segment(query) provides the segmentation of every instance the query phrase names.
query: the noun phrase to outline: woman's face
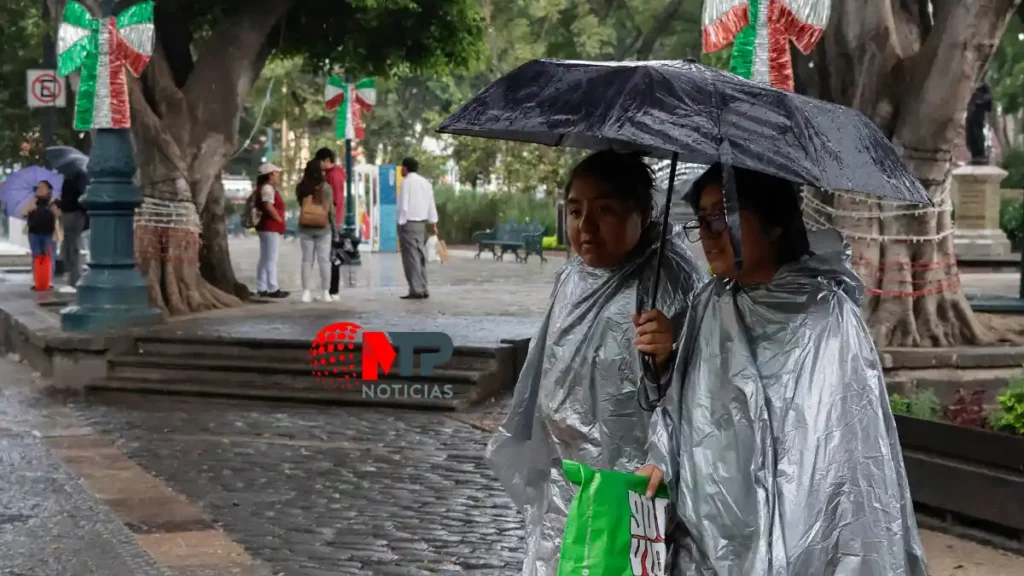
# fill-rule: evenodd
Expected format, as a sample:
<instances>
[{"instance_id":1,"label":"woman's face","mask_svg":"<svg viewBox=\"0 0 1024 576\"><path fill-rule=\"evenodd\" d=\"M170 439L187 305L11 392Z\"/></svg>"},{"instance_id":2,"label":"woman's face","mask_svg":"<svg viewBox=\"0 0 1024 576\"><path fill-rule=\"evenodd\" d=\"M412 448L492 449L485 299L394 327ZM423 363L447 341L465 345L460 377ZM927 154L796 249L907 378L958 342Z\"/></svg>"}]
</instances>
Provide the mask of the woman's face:
<instances>
[{"instance_id":1,"label":"woman's face","mask_svg":"<svg viewBox=\"0 0 1024 576\"><path fill-rule=\"evenodd\" d=\"M610 268L619 265L639 241L643 225L640 214L629 203L614 197L604 184L590 177L580 176L573 181L566 204L567 211L566 222L570 243L574 251L590 266L600 268Z\"/></svg>"},{"instance_id":2,"label":"woman's face","mask_svg":"<svg viewBox=\"0 0 1024 576\"><path fill-rule=\"evenodd\" d=\"M269 181L272 185L276 186L280 186L281 172L274 172L269 175Z\"/></svg>"},{"instance_id":3,"label":"woman's face","mask_svg":"<svg viewBox=\"0 0 1024 576\"><path fill-rule=\"evenodd\" d=\"M41 182L36 185L35 190L35 196L38 198L45 198L49 196L50 192L50 188L48 184L44 182Z\"/></svg>"},{"instance_id":4,"label":"woman's face","mask_svg":"<svg viewBox=\"0 0 1024 576\"><path fill-rule=\"evenodd\" d=\"M714 275L722 278L737 279L734 258L734 253L726 225L723 189L721 183L713 183L705 188L701 193L699 205L700 237L704 253ZM769 272L768 281L774 274L774 253L775 239L765 234L759 220L755 214L741 207L739 213L744 274Z\"/></svg>"}]
</instances>

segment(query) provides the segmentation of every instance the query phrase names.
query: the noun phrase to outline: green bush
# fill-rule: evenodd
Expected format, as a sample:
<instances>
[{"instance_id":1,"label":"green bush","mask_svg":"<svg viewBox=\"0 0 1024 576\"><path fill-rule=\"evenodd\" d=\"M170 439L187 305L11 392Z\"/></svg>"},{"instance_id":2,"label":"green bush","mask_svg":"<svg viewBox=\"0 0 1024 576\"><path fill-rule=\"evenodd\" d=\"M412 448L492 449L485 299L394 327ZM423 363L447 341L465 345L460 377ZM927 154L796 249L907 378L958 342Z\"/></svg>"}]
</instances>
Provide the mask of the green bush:
<instances>
[{"instance_id":1,"label":"green bush","mask_svg":"<svg viewBox=\"0 0 1024 576\"><path fill-rule=\"evenodd\" d=\"M936 419L940 408L940 403L933 390L928 389L915 392L907 397L902 396L898 394L892 394L889 399L892 413L897 414L908 415L913 417L932 420Z\"/></svg>"},{"instance_id":2,"label":"green bush","mask_svg":"<svg viewBox=\"0 0 1024 576\"><path fill-rule=\"evenodd\" d=\"M542 248L545 250L565 250L566 246L559 244L557 240L557 236L545 236L542 240Z\"/></svg>"},{"instance_id":3,"label":"green bush","mask_svg":"<svg viewBox=\"0 0 1024 576\"><path fill-rule=\"evenodd\" d=\"M990 422L993 429L1024 435L1024 376L1011 380L1009 386L1001 392L997 399L999 403L999 409L991 415Z\"/></svg>"},{"instance_id":4,"label":"green bush","mask_svg":"<svg viewBox=\"0 0 1024 576\"><path fill-rule=\"evenodd\" d=\"M474 232L492 229L500 222L514 219L518 222L537 222L545 226L545 230L549 232L555 230L555 202L550 199L538 199L525 194L476 192L470 189L463 189L457 194L451 185L440 185L435 187L435 199L437 206L441 235L449 245L471 243Z\"/></svg>"},{"instance_id":5,"label":"green bush","mask_svg":"<svg viewBox=\"0 0 1024 576\"><path fill-rule=\"evenodd\" d=\"M893 414L909 415L910 404L909 400L905 397L899 394L893 393L889 398L891 410Z\"/></svg>"},{"instance_id":6,"label":"green bush","mask_svg":"<svg viewBox=\"0 0 1024 576\"><path fill-rule=\"evenodd\" d=\"M1004 155L1002 161L1003 168L1008 171L1008 176L1001 184L1002 188L1015 189L1024 189L1024 149L1015 148Z\"/></svg>"},{"instance_id":7,"label":"green bush","mask_svg":"<svg viewBox=\"0 0 1024 576\"><path fill-rule=\"evenodd\" d=\"M1016 199L1008 199L1004 198L1001 202L1000 211L1000 227L1011 241L1017 239L1024 238L1024 205L1024 201Z\"/></svg>"}]
</instances>

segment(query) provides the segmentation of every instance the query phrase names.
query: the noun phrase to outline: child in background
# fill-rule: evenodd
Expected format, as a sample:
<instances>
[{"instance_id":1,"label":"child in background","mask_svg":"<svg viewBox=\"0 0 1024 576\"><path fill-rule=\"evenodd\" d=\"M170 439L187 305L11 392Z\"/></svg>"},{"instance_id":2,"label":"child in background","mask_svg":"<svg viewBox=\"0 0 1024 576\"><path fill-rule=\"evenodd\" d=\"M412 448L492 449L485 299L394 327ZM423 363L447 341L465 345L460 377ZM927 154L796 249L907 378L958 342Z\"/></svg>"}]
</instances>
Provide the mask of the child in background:
<instances>
[{"instance_id":1,"label":"child in background","mask_svg":"<svg viewBox=\"0 0 1024 576\"><path fill-rule=\"evenodd\" d=\"M40 256L49 256L51 260L51 265L55 267L55 249L59 228L57 224L59 217L59 210L52 200L52 185L46 181L41 181L36 185L34 201L29 200L24 213L27 223L27 230L30 248L33 259Z\"/></svg>"}]
</instances>

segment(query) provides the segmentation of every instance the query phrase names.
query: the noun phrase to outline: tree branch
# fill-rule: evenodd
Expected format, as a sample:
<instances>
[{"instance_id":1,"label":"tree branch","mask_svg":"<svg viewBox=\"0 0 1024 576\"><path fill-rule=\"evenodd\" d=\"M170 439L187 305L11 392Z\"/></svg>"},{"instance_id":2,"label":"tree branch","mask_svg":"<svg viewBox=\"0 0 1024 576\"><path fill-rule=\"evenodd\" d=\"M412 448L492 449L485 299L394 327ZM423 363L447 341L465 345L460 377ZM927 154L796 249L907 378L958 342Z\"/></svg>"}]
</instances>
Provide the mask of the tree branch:
<instances>
[{"instance_id":1,"label":"tree branch","mask_svg":"<svg viewBox=\"0 0 1024 576\"><path fill-rule=\"evenodd\" d=\"M231 141L238 137L230 133L237 123L237 113L263 67L270 52L267 47L268 35L296 0L255 0L244 8L242 12L219 26L213 36L204 43L194 69L187 81L183 90L195 113L198 121L210 129L218 130Z\"/></svg>"},{"instance_id":2,"label":"tree branch","mask_svg":"<svg viewBox=\"0 0 1024 576\"><path fill-rule=\"evenodd\" d=\"M683 5L683 0L672 0L667 3L659 14L651 27L643 37L636 54L637 60L645 60L649 59L655 48L657 43L671 27L674 23L674 20Z\"/></svg>"}]
</instances>

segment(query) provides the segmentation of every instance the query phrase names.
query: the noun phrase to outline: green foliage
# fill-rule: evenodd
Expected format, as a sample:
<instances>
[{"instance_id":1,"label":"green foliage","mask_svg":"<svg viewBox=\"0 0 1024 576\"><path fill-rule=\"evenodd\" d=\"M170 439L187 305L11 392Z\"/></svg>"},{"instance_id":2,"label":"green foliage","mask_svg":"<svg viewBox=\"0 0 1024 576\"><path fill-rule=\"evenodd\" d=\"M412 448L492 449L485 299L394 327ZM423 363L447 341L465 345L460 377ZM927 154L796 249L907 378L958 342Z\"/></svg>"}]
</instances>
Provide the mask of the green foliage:
<instances>
[{"instance_id":1,"label":"green foliage","mask_svg":"<svg viewBox=\"0 0 1024 576\"><path fill-rule=\"evenodd\" d=\"M990 422L994 429L1019 434L1024 434L1024 376L1011 380L1008 387L1001 391L998 397L999 409L992 415Z\"/></svg>"},{"instance_id":2,"label":"green foliage","mask_svg":"<svg viewBox=\"0 0 1024 576\"><path fill-rule=\"evenodd\" d=\"M612 60L633 59L680 59L700 56L700 2L673 0L646 0L623 2L580 0L482 0L482 11L487 27L487 46L484 57L468 70L434 75L401 75L386 83L378 82L378 104L367 124L367 148L372 154L382 150L385 162L397 162L408 150L420 155L424 137L445 117L494 79L531 59L542 57ZM543 193L552 197L560 188L570 166L581 157L581 153L529 145L472 138L448 139L450 156L459 169L461 182L471 187L486 186L493 180L502 192ZM671 26L658 26L666 20L673 22Z\"/></svg>"},{"instance_id":3,"label":"green foliage","mask_svg":"<svg viewBox=\"0 0 1024 576\"><path fill-rule=\"evenodd\" d=\"M1011 241L1020 238L1024 238L1024 201L1016 199L1004 199L1001 201L1000 212L1000 227Z\"/></svg>"},{"instance_id":4,"label":"green foliage","mask_svg":"<svg viewBox=\"0 0 1024 576\"><path fill-rule=\"evenodd\" d=\"M542 248L545 250L565 250L566 246L558 243L557 236L545 236L542 240Z\"/></svg>"},{"instance_id":5,"label":"green foliage","mask_svg":"<svg viewBox=\"0 0 1024 576\"><path fill-rule=\"evenodd\" d=\"M473 232L492 229L500 222L514 219L519 222L538 222L545 225L547 231L554 231L555 209L554 202L547 199L537 199L531 196L520 194L482 193L465 188L458 193L450 185L440 185L435 187L435 196L442 235L449 245L471 243Z\"/></svg>"},{"instance_id":6,"label":"green foliage","mask_svg":"<svg viewBox=\"0 0 1024 576\"><path fill-rule=\"evenodd\" d=\"M930 389L917 391L908 398L909 402L909 414L914 417L925 419L936 419L940 408L940 403L934 391Z\"/></svg>"},{"instance_id":7,"label":"green foliage","mask_svg":"<svg viewBox=\"0 0 1024 576\"><path fill-rule=\"evenodd\" d=\"M1007 177L1001 184L1002 188L1017 189L1024 189L1024 149L1016 148L1005 153L1002 159L1002 167L1009 173Z\"/></svg>"},{"instance_id":8,"label":"green foliage","mask_svg":"<svg viewBox=\"0 0 1024 576\"><path fill-rule=\"evenodd\" d=\"M0 5L0 22L4 23L3 34L0 34L0 52L3 56L0 60L0 166L15 164L32 164L40 161L44 145L41 135L42 127L48 112L53 112L54 144L81 146L75 133L71 128L71 117L74 98L68 97L68 107L61 109L28 109L26 101L26 69L42 68L43 42L47 30L41 14L41 3L37 0L4 0Z\"/></svg>"},{"instance_id":9,"label":"green foliage","mask_svg":"<svg viewBox=\"0 0 1024 576\"><path fill-rule=\"evenodd\" d=\"M934 392L930 389L916 391L908 396L903 396L899 394L893 394L889 397L891 410L895 414L902 414L924 419L936 419L940 408L940 403Z\"/></svg>"},{"instance_id":10,"label":"green foliage","mask_svg":"<svg viewBox=\"0 0 1024 576\"><path fill-rule=\"evenodd\" d=\"M889 399L891 410L894 414L909 415L910 411L910 400L899 394L890 394Z\"/></svg>"},{"instance_id":11,"label":"green foliage","mask_svg":"<svg viewBox=\"0 0 1024 576\"><path fill-rule=\"evenodd\" d=\"M1017 14L1011 19L1006 28L996 51L989 66L989 79L993 88L995 99L1001 105L1003 114L1013 114L1024 110L1024 38L1020 35L1024 34L1024 8L1018 8Z\"/></svg>"}]
</instances>

